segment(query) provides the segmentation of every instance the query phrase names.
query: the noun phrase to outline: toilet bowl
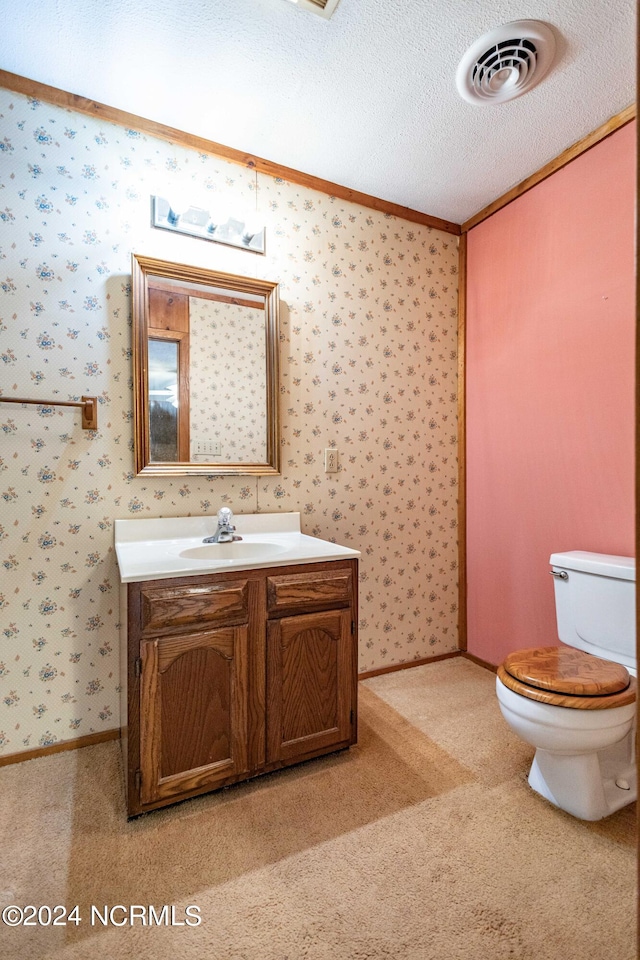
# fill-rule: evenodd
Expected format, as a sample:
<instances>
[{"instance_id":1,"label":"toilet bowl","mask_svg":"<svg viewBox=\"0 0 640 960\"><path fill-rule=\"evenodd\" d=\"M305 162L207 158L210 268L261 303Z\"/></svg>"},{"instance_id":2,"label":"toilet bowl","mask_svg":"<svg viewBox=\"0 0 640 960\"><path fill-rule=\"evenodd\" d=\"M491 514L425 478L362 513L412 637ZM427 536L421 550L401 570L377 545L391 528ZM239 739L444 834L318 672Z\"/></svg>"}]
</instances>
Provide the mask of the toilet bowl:
<instances>
[{"instance_id":1,"label":"toilet bowl","mask_svg":"<svg viewBox=\"0 0 640 960\"><path fill-rule=\"evenodd\" d=\"M576 551L551 556L560 646L520 650L510 654L498 669L496 692L503 717L514 732L536 750L528 780L531 787L551 802L579 819L597 820L634 801L637 797L634 740L636 689L635 618L635 563L633 559Z\"/></svg>"}]
</instances>

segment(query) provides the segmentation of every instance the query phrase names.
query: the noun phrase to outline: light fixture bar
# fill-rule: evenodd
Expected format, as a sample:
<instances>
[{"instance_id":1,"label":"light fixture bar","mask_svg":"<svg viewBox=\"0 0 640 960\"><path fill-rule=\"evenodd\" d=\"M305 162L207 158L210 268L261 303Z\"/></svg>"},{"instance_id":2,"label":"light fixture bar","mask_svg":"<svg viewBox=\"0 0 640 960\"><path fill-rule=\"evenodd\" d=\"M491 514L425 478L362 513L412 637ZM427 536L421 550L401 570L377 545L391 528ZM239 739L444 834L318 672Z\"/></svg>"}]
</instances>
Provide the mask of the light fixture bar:
<instances>
[{"instance_id":1,"label":"light fixture bar","mask_svg":"<svg viewBox=\"0 0 640 960\"><path fill-rule=\"evenodd\" d=\"M289 2L294 3L298 8L312 12L326 19L330 19L340 0L289 0Z\"/></svg>"}]
</instances>

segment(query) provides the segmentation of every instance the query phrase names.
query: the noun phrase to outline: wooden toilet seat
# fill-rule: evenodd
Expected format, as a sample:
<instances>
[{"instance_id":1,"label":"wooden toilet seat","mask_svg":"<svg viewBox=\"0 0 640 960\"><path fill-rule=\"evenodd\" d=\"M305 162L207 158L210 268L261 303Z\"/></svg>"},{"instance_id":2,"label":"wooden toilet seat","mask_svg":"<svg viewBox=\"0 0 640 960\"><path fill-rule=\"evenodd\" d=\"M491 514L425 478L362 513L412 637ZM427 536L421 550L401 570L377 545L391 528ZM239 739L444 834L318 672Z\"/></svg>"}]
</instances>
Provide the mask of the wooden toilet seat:
<instances>
[{"instance_id":1,"label":"wooden toilet seat","mask_svg":"<svg viewBox=\"0 0 640 960\"><path fill-rule=\"evenodd\" d=\"M633 703L636 698L636 681L623 665L597 657L577 649L565 646L533 648L516 651L508 656L497 672L502 683L516 693L533 700L574 709L607 709Z\"/></svg>"}]
</instances>

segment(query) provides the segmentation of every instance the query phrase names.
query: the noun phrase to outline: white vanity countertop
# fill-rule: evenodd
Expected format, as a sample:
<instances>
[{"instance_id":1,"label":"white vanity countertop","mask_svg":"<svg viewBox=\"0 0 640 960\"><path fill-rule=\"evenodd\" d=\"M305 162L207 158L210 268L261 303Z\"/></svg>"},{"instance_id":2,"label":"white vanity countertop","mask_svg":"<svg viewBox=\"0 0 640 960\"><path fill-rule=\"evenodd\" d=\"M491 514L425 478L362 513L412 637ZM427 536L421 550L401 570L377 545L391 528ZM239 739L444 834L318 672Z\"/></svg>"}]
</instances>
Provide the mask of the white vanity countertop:
<instances>
[{"instance_id":1,"label":"white vanity countertop","mask_svg":"<svg viewBox=\"0 0 640 960\"><path fill-rule=\"evenodd\" d=\"M185 517L161 519L115 519L115 546L121 581L130 582L217 573L236 569L241 570L317 562L360 557L360 551L300 533L300 513L234 515L232 522L240 539L237 543L204 545L203 539L212 535L217 527L217 516ZM194 553L206 553L205 557L194 558Z\"/></svg>"}]
</instances>

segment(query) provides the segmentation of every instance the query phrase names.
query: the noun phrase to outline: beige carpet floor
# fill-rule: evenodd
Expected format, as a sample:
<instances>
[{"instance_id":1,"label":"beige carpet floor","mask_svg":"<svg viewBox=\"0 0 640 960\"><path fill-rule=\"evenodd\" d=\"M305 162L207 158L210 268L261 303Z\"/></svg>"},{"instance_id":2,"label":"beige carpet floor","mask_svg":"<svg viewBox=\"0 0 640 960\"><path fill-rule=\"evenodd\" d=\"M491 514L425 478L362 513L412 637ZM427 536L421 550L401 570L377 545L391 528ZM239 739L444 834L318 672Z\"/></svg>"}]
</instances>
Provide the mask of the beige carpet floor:
<instances>
[{"instance_id":1,"label":"beige carpet floor","mask_svg":"<svg viewBox=\"0 0 640 960\"><path fill-rule=\"evenodd\" d=\"M594 825L576 821L532 793L525 780L532 751L509 734L496 706L493 675L465 660L453 659L368 680L360 685L360 741L353 749L126 822L118 745L113 742L0 769L0 905L79 905L79 926L0 928L0 954L4 960L119 960L128 956L149 960L378 960L632 960L635 956L635 823L631 806ZM183 921L187 904L200 907L201 926L91 926L90 905L175 906L175 918Z\"/></svg>"}]
</instances>

